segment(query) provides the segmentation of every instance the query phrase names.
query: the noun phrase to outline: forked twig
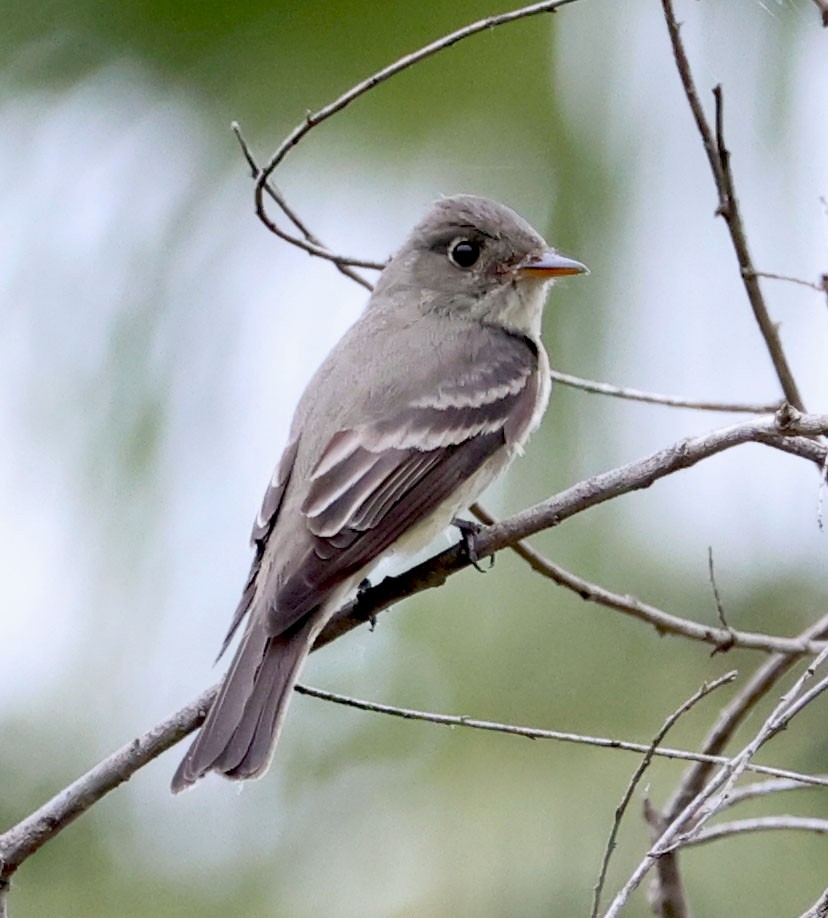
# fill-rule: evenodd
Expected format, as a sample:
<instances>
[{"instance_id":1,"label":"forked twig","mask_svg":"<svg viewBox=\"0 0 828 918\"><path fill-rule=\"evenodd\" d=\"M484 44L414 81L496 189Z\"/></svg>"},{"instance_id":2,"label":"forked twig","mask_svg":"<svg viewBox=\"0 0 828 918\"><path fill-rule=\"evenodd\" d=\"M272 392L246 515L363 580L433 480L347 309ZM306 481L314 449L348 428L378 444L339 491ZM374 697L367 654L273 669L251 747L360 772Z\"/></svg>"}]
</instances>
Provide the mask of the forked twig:
<instances>
[{"instance_id":1,"label":"forked twig","mask_svg":"<svg viewBox=\"0 0 828 918\"><path fill-rule=\"evenodd\" d=\"M736 194L729 152L725 144L723 126L723 97L721 85L714 87L715 110L715 130L710 126L701 104L680 34L680 27L675 16L672 0L662 0L662 5L677 68L686 97L696 123L713 175L719 200L717 212L725 219L737 258L743 283L756 320L771 358L787 402L799 410L804 411L804 403L784 352L777 328L771 319L759 284L758 275L751 257Z\"/></svg>"},{"instance_id":2,"label":"forked twig","mask_svg":"<svg viewBox=\"0 0 828 918\"><path fill-rule=\"evenodd\" d=\"M605 918L616 918L631 893L637 888L658 859L664 855L673 852L700 832L705 823L717 812L729 789L743 772L759 748L788 723L801 708L798 701L808 680L813 677L814 672L828 657L828 648L810 664L802 675L782 698L751 741L719 771L666 827L656 842L616 896ZM821 689L828 687L828 680L822 680Z\"/></svg>"},{"instance_id":3,"label":"forked twig","mask_svg":"<svg viewBox=\"0 0 828 918\"><path fill-rule=\"evenodd\" d=\"M631 464L584 481L553 498L496 525L484 528L476 537L481 555L488 555L604 501L652 484L657 480L722 451L764 436L771 439L828 433L828 416L799 416L780 430L777 417L755 419L710 433L705 437L690 439ZM201 724L217 691L217 686L202 694L198 699L100 763L0 837L0 896L5 895L4 885L25 860L100 799ZM450 575L469 566L468 553L460 546L455 546L395 578L389 578L361 594L358 600L343 607L318 638L315 650L360 625L400 598L442 583ZM755 768L760 773L824 784L821 778L810 779L792 772ZM693 754L682 756L711 765L715 760ZM605 745L618 748L618 741L608 740ZM639 745L637 752L646 752L649 746Z\"/></svg>"},{"instance_id":4,"label":"forked twig","mask_svg":"<svg viewBox=\"0 0 828 918\"><path fill-rule=\"evenodd\" d=\"M615 848L617 836L623 816L626 811L635 790L655 755L655 751L661 744L665 736L680 718L701 700L721 686L731 682L737 677L736 671L732 671L711 682L704 684L674 712L669 715L651 742L650 746L632 776L616 810L596 883L594 887L591 918L597 918L600 905L600 900L605 883L610 859Z\"/></svg>"},{"instance_id":5,"label":"forked twig","mask_svg":"<svg viewBox=\"0 0 828 918\"><path fill-rule=\"evenodd\" d=\"M715 652L723 652L734 647L797 655L818 653L827 645L823 642L776 636L760 632L738 631L724 623L720 629L671 614L628 594L620 594L585 579L555 563L524 541L520 541L510 546L511 550L524 560L538 574L575 593L582 599L625 614L652 626L661 635L677 635L712 645ZM498 521L477 502L469 509L485 525L494 525Z\"/></svg>"},{"instance_id":6,"label":"forked twig","mask_svg":"<svg viewBox=\"0 0 828 918\"><path fill-rule=\"evenodd\" d=\"M342 255L334 252L325 247L287 203L284 197L270 182L266 182L265 190L295 227L302 233L302 238L289 234L275 223L269 228L281 239L317 257L332 261L341 273L370 291L374 286L354 270L354 267L382 270L384 264ZM260 172L259 167L245 138L238 123L233 121L231 127L239 143L253 178L257 178Z\"/></svg>"}]
</instances>

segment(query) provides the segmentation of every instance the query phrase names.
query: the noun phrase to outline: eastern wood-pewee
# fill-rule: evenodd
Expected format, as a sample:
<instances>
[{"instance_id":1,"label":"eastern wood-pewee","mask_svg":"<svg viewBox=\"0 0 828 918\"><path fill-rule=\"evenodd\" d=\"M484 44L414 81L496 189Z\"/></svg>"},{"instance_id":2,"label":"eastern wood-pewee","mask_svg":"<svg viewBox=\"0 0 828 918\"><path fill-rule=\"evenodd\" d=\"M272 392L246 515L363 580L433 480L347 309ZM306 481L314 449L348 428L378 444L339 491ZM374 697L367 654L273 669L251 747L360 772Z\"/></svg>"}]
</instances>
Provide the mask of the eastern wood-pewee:
<instances>
[{"instance_id":1,"label":"eastern wood-pewee","mask_svg":"<svg viewBox=\"0 0 828 918\"><path fill-rule=\"evenodd\" d=\"M529 224L507 207L483 198L463 195L439 200L384 269L364 312L321 365L302 396L292 423L289 441L268 488L251 537L256 556L224 646L244 622L242 639L212 709L172 780L172 791L179 791L212 770L237 780L260 776L269 765L298 673L320 630L381 557L392 550L418 550L452 522L502 472L540 421L550 393L549 362L540 337L542 312L550 280L584 272L584 265L555 253Z\"/></svg>"}]
</instances>

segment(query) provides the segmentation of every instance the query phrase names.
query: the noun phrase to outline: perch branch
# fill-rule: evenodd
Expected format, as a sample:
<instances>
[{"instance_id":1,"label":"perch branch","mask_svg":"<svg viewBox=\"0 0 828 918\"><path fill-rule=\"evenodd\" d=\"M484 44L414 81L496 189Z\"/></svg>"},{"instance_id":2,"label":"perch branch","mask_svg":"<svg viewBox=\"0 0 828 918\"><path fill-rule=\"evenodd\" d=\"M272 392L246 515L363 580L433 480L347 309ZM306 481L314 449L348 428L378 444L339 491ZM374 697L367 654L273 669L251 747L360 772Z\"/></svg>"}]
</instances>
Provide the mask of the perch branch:
<instances>
[{"instance_id":1,"label":"perch branch","mask_svg":"<svg viewBox=\"0 0 828 918\"><path fill-rule=\"evenodd\" d=\"M680 442L643 459L589 479L497 525L484 528L476 537L480 556L489 555L602 502L647 486L666 476L734 446L763 439L772 446L790 436L812 437L828 433L828 416L793 415L780 411L777 415L755 419ZM96 802L200 725L217 691L215 687L140 738L135 739L74 782L25 819L0 836L0 891L19 866L32 854ZM401 598L440 584L470 563L467 554L459 544L395 578L387 578L341 610L318 637L315 650L377 615ZM795 773L775 773L781 777L796 777Z\"/></svg>"}]
</instances>

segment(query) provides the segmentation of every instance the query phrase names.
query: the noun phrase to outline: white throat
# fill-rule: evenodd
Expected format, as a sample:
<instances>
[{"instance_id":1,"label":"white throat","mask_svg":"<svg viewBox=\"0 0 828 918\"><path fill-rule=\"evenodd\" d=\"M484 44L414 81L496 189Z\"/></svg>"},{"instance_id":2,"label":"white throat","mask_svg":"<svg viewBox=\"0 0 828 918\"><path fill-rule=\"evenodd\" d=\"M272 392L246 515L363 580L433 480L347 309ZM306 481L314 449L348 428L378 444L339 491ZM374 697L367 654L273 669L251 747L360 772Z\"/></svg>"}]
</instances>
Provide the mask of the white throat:
<instances>
[{"instance_id":1,"label":"white throat","mask_svg":"<svg viewBox=\"0 0 828 918\"><path fill-rule=\"evenodd\" d=\"M536 341L540 340L543 310L549 289L550 281L536 281L524 279L505 290L498 291L502 297L505 292L505 307L499 310L497 318L505 326L515 331L529 336Z\"/></svg>"}]
</instances>

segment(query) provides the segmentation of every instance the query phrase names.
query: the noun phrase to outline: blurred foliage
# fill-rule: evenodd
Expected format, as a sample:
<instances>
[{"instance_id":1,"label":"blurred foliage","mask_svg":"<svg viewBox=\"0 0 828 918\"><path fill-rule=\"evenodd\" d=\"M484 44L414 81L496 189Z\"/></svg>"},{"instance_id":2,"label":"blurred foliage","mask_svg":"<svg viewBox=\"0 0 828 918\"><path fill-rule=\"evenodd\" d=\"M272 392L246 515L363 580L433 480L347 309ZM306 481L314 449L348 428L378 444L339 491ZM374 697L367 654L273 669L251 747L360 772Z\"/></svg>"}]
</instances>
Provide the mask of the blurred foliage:
<instances>
[{"instance_id":1,"label":"blurred foliage","mask_svg":"<svg viewBox=\"0 0 828 918\"><path fill-rule=\"evenodd\" d=\"M237 118L256 147L267 152L304 115L404 53L508 4L377 2L78 2L5 5L0 99L17 101L35 122L46 103L70 106L87 78L103 73L112 93L99 118L117 121L115 135L75 171L56 159L54 209L32 221L70 237L55 259L75 263L76 227L62 225L82 181L159 108L169 117L153 136L163 148L150 166L167 208L143 212L127 186L117 189L100 237L118 242L124 265L111 314L91 307L96 264L80 262L78 283L41 302L10 296L27 319L21 374L26 431L61 472L76 513L68 522L78 553L95 556L95 578L79 621L81 651L49 690L32 685L30 717L2 723L3 825L11 824L115 745L166 714L183 666L167 646L160 677L158 645L194 643L190 621L229 614L233 600L218 584L201 589L213 605L200 611L168 592L173 566L195 581L232 566L218 535L230 525L202 492L189 508L197 539L165 522L184 479L175 442L192 441L187 472L221 493L234 488L221 423L251 411L221 377L237 359L243 381L266 356L234 353L245 316L221 314L209 269L223 259L232 200L254 237L248 187L227 124ZM19 871L11 901L14 918L74 916L528 915L584 914L611 817L637 760L623 754L403 723L298 699L275 769L241 797L209 785L175 801L167 796L169 755L96 807ZM627 13L607 3L587 2L475 37L394 79L312 134L282 174L309 193L311 211L349 191L363 198L367 214L430 175L429 197L461 187L507 198L573 257L591 253L589 295L574 284L558 290L544 328L554 356L564 352L568 369L626 352L623 312L636 290L620 287L639 185L638 156L659 137L656 120L635 121L620 97L626 75L612 70L621 48L640 40ZM337 674L336 689L404 705L645 741L704 678L758 665L757 655L710 656L707 648L663 637L526 574L522 562L504 553L490 575L465 574L382 619L377 633L324 652L310 669L323 672L340 650L361 662ZM630 529L626 505L601 508L537 539L538 547L586 576L700 620L713 620L708 579L666 542ZM797 837L795 858L776 839L739 840L685 854L687 887L697 915L748 913L782 914L816 897L817 842ZM602 402L561 388L527 456L491 501L500 513L531 503L616 459L615 430L597 438ZM727 592L732 623L792 634L820 611L824 597L807 578L759 569ZM790 731L774 763L824 771L825 743L816 715ZM789 78L799 30L785 17L762 24L757 42ZM623 831L610 886L632 867L646 842L635 803ZM788 77L768 90L768 147L784 143ZM715 696L679 724L670 744L698 744L719 703ZM563 49L575 41L582 60L577 106L556 84ZM648 777L656 803L662 803L683 769L675 763L657 763ZM50 257L18 256L26 279L53 266ZM800 813L826 810L824 795L797 797ZM176 126L197 155L179 157L173 138ZM210 239L201 250L188 247L199 229ZM264 258L244 268L257 282ZM627 914L646 915L643 897ZM307 264L291 252L281 265ZM256 316L257 338L271 334Z\"/></svg>"},{"instance_id":2,"label":"blurred foliage","mask_svg":"<svg viewBox=\"0 0 828 918\"><path fill-rule=\"evenodd\" d=\"M29 10L11 7L6 12L2 45L6 58L16 61L11 76L18 85L68 84L114 61L135 61L169 85L179 85L227 119L251 120L269 138L299 120L306 109L320 107L357 81L438 36L487 15L510 8L507 3L483 5L467 0L449 5L428 5L415 11L405 0L365 3L312 0L303 4L249 0L233 5L213 1L176 3L82 0L78 3L44 2ZM444 130L481 111L481 101L498 114L488 127L506 138L510 123L534 121L540 130L548 119L537 117L550 102L544 58L548 50L548 26L536 18L461 44L365 97L356 106L383 120L383 131L371 135L372 146L393 148L412 139L411 132ZM441 135L441 144L454 141L451 131ZM428 123L423 123L424 105L428 108Z\"/></svg>"}]
</instances>

